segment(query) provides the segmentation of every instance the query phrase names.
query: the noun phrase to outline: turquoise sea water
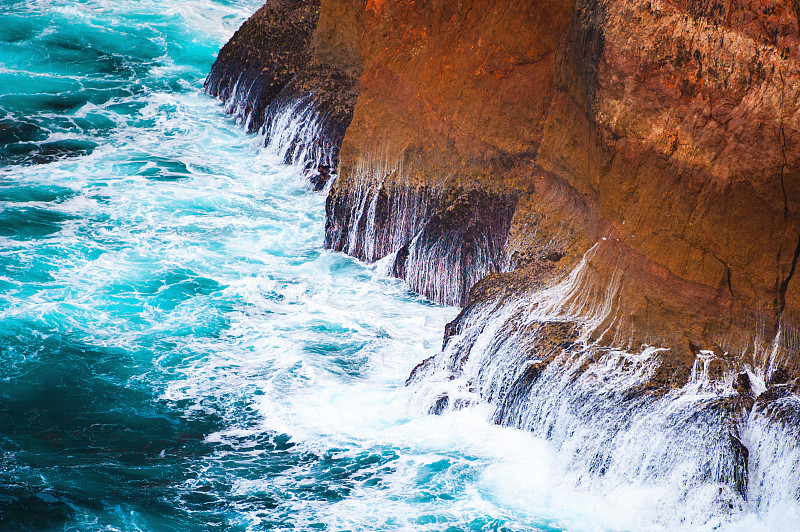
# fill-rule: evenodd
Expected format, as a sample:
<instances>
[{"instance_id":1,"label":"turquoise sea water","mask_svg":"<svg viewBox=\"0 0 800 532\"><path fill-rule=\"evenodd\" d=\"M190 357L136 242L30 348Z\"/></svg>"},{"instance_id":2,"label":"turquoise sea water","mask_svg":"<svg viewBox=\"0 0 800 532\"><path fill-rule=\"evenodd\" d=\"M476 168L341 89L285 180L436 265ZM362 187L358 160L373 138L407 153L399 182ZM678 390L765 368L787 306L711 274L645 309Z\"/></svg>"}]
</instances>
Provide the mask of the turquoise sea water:
<instances>
[{"instance_id":1,"label":"turquoise sea water","mask_svg":"<svg viewBox=\"0 0 800 532\"><path fill-rule=\"evenodd\" d=\"M682 530L681 521L703 523L702 530L797 530L796 504L770 503L760 515L747 510L731 522L703 499L681 500L680 477L671 485L596 484L572 455L581 449L559 449L527 432L491 425L492 406L480 405L437 417L426 414L432 399L403 386L413 367L440 350L444 326L458 310L431 304L382 274L382 265L370 266L322 249L325 195L304 190L301 169L283 165L259 136L247 135L200 88L219 48L260 4L261 0L51 0L0 0L0 530L218 531L271 530L385 531Z\"/></svg>"},{"instance_id":2,"label":"turquoise sea water","mask_svg":"<svg viewBox=\"0 0 800 532\"><path fill-rule=\"evenodd\" d=\"M571 512L552 511L542 492L547 448L522 432L491 426L479 409L436 418L419 411L403 383L413 366L440 349L443 325L455 316L456 309L433 306L374 269L322 248L325 196L303 190L299 169L280 165L223 113L220 104L201 93L202 82L220 46L261 2L251 0L33 1L0 1L0 530L548 530L578 525Z\"/></svg>"}]
</instances>

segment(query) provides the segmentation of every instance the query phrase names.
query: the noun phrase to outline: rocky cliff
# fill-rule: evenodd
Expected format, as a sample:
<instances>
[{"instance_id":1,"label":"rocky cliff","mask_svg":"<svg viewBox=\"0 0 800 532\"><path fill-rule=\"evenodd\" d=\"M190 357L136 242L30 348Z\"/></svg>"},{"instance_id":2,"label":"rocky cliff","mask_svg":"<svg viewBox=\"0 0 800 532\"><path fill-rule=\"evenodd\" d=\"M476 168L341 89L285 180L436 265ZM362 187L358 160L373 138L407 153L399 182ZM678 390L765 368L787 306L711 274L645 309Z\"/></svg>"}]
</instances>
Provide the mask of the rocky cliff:
<instances>
[{"instance_id":1,"label":"rocky cliff","mask_svg":"<svg viewBox=\"0 0 800 532\"><path fill-rule=\"evenodd\" d=\"M327 199L326 246L371 262L389 256L393 274L435 301L466 306L460 317L447 328L443 353L417 367L409 382L427 390L432 413L485 400L497 405L496 421L528 428L549 437L563 428L562 446L581 424L605 431L587 460L605 475L614 461L614 441L644 423L700 450L695 480L712 479L730 491L731 502L747 500L755 478L768 478L753 456L770 450L754 439L754 427L767 423L761 434L796 434L800 423L798 333L800 281L795 273L800 252L800 4L793 0L593 0L522 2L507 0L324 0L317 2L272 0L226 46L208 80L212 93L227 99L246 78L257 94L244 97L258 115L277 92L307 79L334 80L312 99L344 101L337 135L322 134L338 151L338 175ZM278 27L261 40L244 33L259 17ZM656 416L693 396L678 418ZM687 449L666 445L665 461Z\"/></svg>"},{"instance_id":2,"label":"rocky cliff","mask_svg":"<svg viewBox=\"0 0 800 532\"><path fill-rule=\"evenodd\" d=\"M614 310L602 326L603 337L615 345L663 344L689 364L702 349L740 357L742 362L761 367L767 351L778 365L794 367L798 280L792 281L800 244L798 217L800 174L797 14L794 4L625 2L584 1L525 4L495 0L463 2L413 2L385 0L366 3L360 48L364 66L354 118L342 145L341 175L329 197L326 245L371 261L396 252L394 273L407 280L411 288L444 303L465 304L470 286L488 274L514 271L534 285L563 277L593 245L586 285L616 292Z\"/></svg>"}]
</instances>

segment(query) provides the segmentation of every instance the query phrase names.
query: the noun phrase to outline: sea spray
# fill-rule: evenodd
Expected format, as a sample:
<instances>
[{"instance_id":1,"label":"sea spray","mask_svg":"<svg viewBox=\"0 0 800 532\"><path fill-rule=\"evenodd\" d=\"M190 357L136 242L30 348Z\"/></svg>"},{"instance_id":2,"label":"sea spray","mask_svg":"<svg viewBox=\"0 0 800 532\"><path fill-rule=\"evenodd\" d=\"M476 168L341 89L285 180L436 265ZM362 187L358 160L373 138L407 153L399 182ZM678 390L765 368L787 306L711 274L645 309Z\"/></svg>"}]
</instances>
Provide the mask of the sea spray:
<instances>
[{"instance_id":1,"label":"sea spray","mask_svg":"<svg viewBox=\"0 0 800 532\"><path fill-rule=\"evenodd\" d=\"M614 298L621 278L614 274L607 290L599 291L585 281L587 262L595 250L590 250L570 275L556 285L516 297L472 304L448 327L443 352L417 366L409 381L417 411L441 414L471 408L488 408L497 423L520 428L552 443L560 479L557 485L604 496L610 505L629 517L646 513L657 524L671 530L686 527L708 529L748 526L784 527L800 518L797 478L791 476L800 462L795 433L798 399L787 386L766 391L758 370L745 376L725 375L722 380L710 378L709 369L718 354L701 350L685 385L665 393L648 393L647 386L669 350L645 345L639 349L619 348L600 343L606 324L613 322ZM736 376L759 394L754 406L733 389ZM627 521L619 527L635 529L641 525ZM769 394L783 394L777 402Z\"/></svg>"}]
</instances>

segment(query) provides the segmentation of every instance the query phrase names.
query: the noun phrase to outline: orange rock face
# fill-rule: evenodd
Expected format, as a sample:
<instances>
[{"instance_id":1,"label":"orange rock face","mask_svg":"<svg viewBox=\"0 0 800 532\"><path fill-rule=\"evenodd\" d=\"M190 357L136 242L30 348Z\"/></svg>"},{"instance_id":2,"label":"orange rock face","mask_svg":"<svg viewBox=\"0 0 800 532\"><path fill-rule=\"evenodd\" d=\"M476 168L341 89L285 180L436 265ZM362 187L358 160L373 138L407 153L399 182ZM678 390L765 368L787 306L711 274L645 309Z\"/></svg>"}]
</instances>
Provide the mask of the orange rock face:
<instances>
[{"instance_id":1,"label":"orange rock face","mask_svg":"<svg viewBox=\"0 0 800 532\"><path fill-rule=\"evenodd\" d=\"M372 261L399 250L401 261L393 269L414 289L440 302L465 304L470 284L489 273L508 269L505 247L508 231L518 198L533 186L534 163L555 89L555 54L560 36L569 22L572 10L569 2L535 5L510 1L426 2L388 0L367 3L361 49L365 67L354 117L343 144L340 176L329 199L327 245ZM442 220L464 220L470 227L446 227ZM424 236L424 242L412 243L416 235ZM482 190L480 201L472 191ZM361 240L366 235L376 246ZM477 213L491 209L482 219ZM430 220L435 225L424 230Z\"/></svg>"},{"instance_id":2,"label":"orange rock face","mask_svg":"<svg viewBox=\"0 0 800 532\"><path fill-rule=\"evenodd\" d=\"M286 10L288 21L305 36L299 41L276 36L283 20L271 15L248 32L272 46L261 63L290 52L303 64L302 75L276 69L280 84L310 93L322 86L328 107L342 110L345 125L354 101L355 109L341 145L339 171L327 204L326 246L372 261L395 253L393 271L414 289L440 302L466 305L471 284L493 273L493 283L542 287L560 281L586 256L584 285L599 293L609 291L615 306L600 336L607 343L668 346L671 362L686 367L700 350L724 354L733 369L747 364L770 374L780 366L794 375L799 371L797 323L800 318L800 279L795 275L800 248L800 47L797 2L782 0L547 0L535 3L506 0L326 0L296 3L274 0L263 9L264 14ZM222 54L248 71L263 67L255 58L262 46L242 32ZM358 87L340 95L335 87L337 79L358 80ZM470 302L476 305L498 291L478 290Z\"/></svg>"},{"instance_id":3,"label":"orange rock face","mask_svg":"<svg viewBox=\"0 0 800 532\"><path fill-rule=\"evenodd\" d=\"M502 197L514 197L514 212L506 238L498 237L489 222L481 233L503 249L491 256L482 274L528 267L540 281L559 279L596 242L599 246L591 270L598 289L607 287L615 271L623 271L616 324L625 323L626 343L664 343L689 360L693 347L740 353L743 363L753 363L762 351L777 348L781 365L794 366L800 283L794 276L800 245L800 102L798 11L792 2L694 2L581 0L526 3L498 0L438 1L383 0L367 2L360 45L364 66L355 114L342 146L341 173L329 200L330 245L371 261L398 250L465 194L477 188ZM407 200L369 220L371 198L415 195L425 196L419 205ZM448 302L465 302L466 293L449 299L446 288L420 290ZM367 254L361 236L388 242ZM436 278L410 281L413 289L436 284ZM410 226L402 209L419 211L420 215ZM367 207L342 214L360 200ZM354 247L340 237L343 227ZM439 267L429 269L431 276L442 275ZM453 235L440 230L442 241Z\"/></svg>"},{"instance_id":4,"label":"orange rock face","mask_svg":"<svg viewBox=\"0 0 800 532\"><path fill-rule=\"evenodd\" d=\"M650 308L685 308L660 327L649 327L648 336L684 337L679 341L753 356L783 328L778 348L787 364L795 365L795 328L800 302L793 277L799 249L800 137L797 12L777 3L733 2L727 7L717 3L611 2L576 9L601 11L602 50L594 71L595 87L585 102L585 87L568 88L563 107L578 106L588 117L593 134L576 129L564 139L570 113L547 132L537 164L568 182L583 196L596 203L598 216L605 224L604 236L619 242L620 255L636 256L641 265L631 280L646 297ZM621 306L640 316L646 309L631 296L621 298ZM565 54L564 78L570 77L575 54ZM589 154L585 167L577 166L581 151ZM578 32L597 34L579 25Z\"/></svg>"}]
</instances>

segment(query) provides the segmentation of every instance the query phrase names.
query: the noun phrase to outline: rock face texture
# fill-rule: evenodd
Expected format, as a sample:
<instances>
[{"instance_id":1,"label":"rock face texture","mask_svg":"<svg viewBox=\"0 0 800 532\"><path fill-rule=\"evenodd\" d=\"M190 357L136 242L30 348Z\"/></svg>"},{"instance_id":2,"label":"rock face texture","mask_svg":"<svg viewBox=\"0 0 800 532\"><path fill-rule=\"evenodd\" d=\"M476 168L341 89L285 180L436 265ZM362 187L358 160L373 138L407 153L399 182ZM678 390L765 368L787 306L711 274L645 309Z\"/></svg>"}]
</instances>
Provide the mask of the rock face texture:
<instances>
[{"instance_id":1,"label":"rock face texture","mask_svg":"<svg viewBox=\"0 0 800 532\"><path fill-rule=\"evenodd\" d=\"M273 102L307 99L334 117L335 133L322 134L338 153L338 175L327 198L326 246L371 262L388 256L392 273L432 300L466 307L445 332L444 352L418 366L408 383L427 392L432 414L484 400L496 405L495 421L525 428L579 450L594 475L623 479L644 473L621 467L622 456L646 456L655 443L636 434L664 433L660 460L668 464L696 451L696 469L686 490L713 479L731 512L751 499L778 500L763 486L798 483L776 478L765 464L777 445L800 460L796 437L800 423L800 273L800 5L794 0L546 0L528 3L511 0L270 0L224 48L207 84L210 92L226 99L239 92L256 115L269 117ZM594 427L594 436L579 439L582 426ZM617 447L622 439L640 451Z\"/></svg>"},{"instance_id":2,"label":"rock face texture","mask_svg":"<svg viewBox=\"0 0 800 532\"><path fill-rule=\"evenodd\" d=\"M508 1L422 2L383 1L367 3L362 51L365 68L354 118L343 143L340 177L329 199L326 246L372 261L399 250L395 273L406 280L412 289L445 304L465 304L470 284L490 273L509 269L514 259L506 253L508 232L518 201L534 184L532 172L555 88L555 50L572 14L569 2L550 2L538 5Z\"/></svg>"},{"instance_id":3,"label":"rock face texture","mask_svg":"<svg viewBox=\"0 0 800 532\"><path fill-rule=\"evenodd\" d=\"M645 323L653 310L650 320L682 332L672 342L731 352L758 351L746 337L758 328L764 332L758 342L771 342L782 326L781 352L796 351L794 326L800 302L793 276L797 258L800 161L797 11L788 3L694 3L612 2L576 6L576 20L563 66L565 90L557 96L553 125L560 133L545 136L537 163L542 169L564 179L583 197L594 203L606 238L597 268L623 268L630 288L622 287L622 305L631 328L648 336L665 337L670 333ZM589 69L579 58L593 38L596 61ZM587 116L590 123L580 126L579 115Z\"/></svg>"}]
</instances>

